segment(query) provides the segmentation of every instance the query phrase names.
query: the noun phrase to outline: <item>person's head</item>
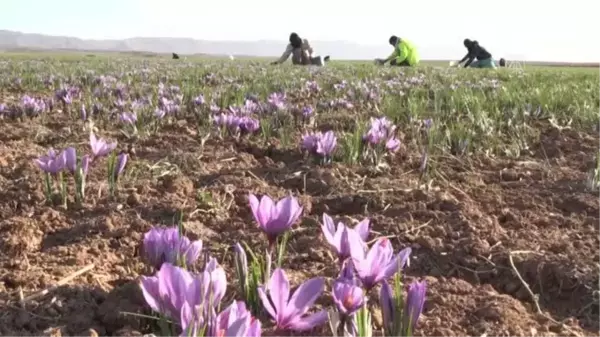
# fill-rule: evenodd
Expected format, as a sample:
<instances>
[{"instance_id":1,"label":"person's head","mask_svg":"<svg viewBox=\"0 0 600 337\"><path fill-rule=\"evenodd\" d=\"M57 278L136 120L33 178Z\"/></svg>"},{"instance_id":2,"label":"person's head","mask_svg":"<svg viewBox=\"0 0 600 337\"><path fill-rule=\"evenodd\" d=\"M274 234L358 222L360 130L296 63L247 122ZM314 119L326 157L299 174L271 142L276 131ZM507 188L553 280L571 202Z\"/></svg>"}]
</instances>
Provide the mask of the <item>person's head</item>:
<instances>
[{"instance_id":1,"label":"person's head","mask_svg":"<svg viewBox=\"0 0 600 337\"><path fill-rule=\"evenodd\" d=\"M473 45L473 41L472 41L469 39L464 39L463 43L466 48L468 48L472 46Z\"/></svg>"},{"instance_id":2,"label":"person's head","mask_svg":"<svg viewBox=\"0 0 600 337\"><path fill-rule=\"evenodd\" d=\"M504 58L500 58L499 62L499 66L502 67L506 67L506 60Z\"/></svg>"},{"instance_id":3,"label":"person's head","mask_svg":"<svg viewBox=\"0 0 600 337\"><path fill-rule=\"evenodd\" d=\"M392 35L389 39L389 44L395 47L400 40L400 38L394 35Z\"/></svg>"},{"instance_id":4,"label":"person's head","mask_svg":"<svg viewBox=\"0 0 600 337\"><path fill-rule=\"evenodd\" d=\"M289 39L289 43L295 48L300 48L302 45L302 40L297 33L294 32L290 34Z\"/></svg>"}]
</instances>

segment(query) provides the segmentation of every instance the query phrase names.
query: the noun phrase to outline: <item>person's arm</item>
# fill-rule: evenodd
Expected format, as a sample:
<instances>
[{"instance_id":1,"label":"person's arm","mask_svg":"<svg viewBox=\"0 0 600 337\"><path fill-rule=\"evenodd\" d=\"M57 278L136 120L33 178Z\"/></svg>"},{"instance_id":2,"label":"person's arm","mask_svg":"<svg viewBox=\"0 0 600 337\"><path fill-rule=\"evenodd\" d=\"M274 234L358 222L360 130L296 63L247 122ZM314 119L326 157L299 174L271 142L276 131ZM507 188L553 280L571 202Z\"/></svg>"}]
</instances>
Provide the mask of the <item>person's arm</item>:
<instances>
[{"instance_id":1,"label":"person's arm","mask_svg":"<svg viewBox=\"0 0 600 337\"><path fill-rule=\"evenodd\" d=\"M281 56L278 60L273 62L273 64L280 64L284 62L289 58L293 51L293 48L291 44L288 44L285 50Z\"/></svg>"},{"instance_id":2,"label":"person's arm","mask_svg":"<svg viewBox=\"0 0 600 337\"><path fill-rule=\"evenodd\" d=\"M460 61L458 61L457 65L459 65L468 59L470 55L469 51Z\"/></svg>"},{"instance_id":3,"label":"person's arm","mask_svg":"<svg viewBox=\"0 0 600 337\"><path fill-rule=\"evenodd\" d=\"M397 51L395 47L394 50L390 56L385 59L381 60L381 64L384 64L390 61L398 56L397 53Z\"/></svg>"},{"instance_id":4,"label":"person's arm","mask_svg":"<svg viewBox=\"0 0 600 337\"><path fill-rule=\"evenodd\" d=\"M472 46L469 50L468 54L465 57L465 59L468 59L464 66L464 68L465 68L469 67L471 63L472 63L479 52L479 46L477 42L478 41L474 41Z\"/></svg>"}]
</instances>

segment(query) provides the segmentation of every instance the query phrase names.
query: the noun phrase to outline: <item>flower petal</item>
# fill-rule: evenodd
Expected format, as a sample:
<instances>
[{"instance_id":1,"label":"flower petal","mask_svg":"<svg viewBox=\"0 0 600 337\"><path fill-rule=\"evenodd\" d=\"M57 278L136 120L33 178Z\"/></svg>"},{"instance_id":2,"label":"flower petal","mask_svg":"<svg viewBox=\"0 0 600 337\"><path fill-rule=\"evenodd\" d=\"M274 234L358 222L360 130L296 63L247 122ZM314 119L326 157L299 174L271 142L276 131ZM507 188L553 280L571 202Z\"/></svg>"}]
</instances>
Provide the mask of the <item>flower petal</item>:
<instances>
[{"instance_id":1,"label":"flower petal","mask_svg":"<svg viewBox=\"0 0 600 337\"><path fill-rule=\"evenodd\" d=\"M270 279L268 284L268 288L269 294L272 300L276 310L277 314L277 321L280 322L284 319L284 315L287 304L289 299L290 291L290 286L289 281L286 274L281 268L277 268L273 273Z\"/></svg>"},{"instance_id":2,"label":"flower petal","mask_svg":"<svg viewBox=\"0 0 600 337\"><path fill-rule=\"evenodd\" d=\"M358 233L360 237L363 241L367 241L369 233L369 229L370 221L368 218L365 218L355 226L354 230Z\"/></svg>"},{"instance_id":3,"label":"flower petal","mask_svg":"<svg viewBox=\"0 0 600 337\"><path fill-rule=\"evenodd\" d=\"M263 286L259 286L257 289L260 298L263 306L271 316L274 320L277 320L277 314L271 303L271 302L268 297Z\"/></svg>"},{"instance_id":4,"label":"flower petal","mask_svg":"<svg viewBox=\"0 0 600 337\"><path fill-rule=\"evenodd\" d=\"M313 304L323 291L324 285L324 279L320 277L308 280L298 287L290 299L285 310L285 318L288 320L292 320L304 314Z\"/></svg>"},{"instance_id":5,"label":"flower petal","mask_svg":"<svg viewBox=\"0 0 600 337\"><path fill-rule=\"evenodd\" d=\"M150 277L142 276L141 279L140 285L144 298L146 302L150 307L150 308L156 312L161 313L161 300L159 292L159 282L157 277Z\"/></svg>"},{"instance_id":6,"label":"flower petal","mask_svg":"<svg viewBox=\"0 0 600 337\"><path fill-rule=\"evenodd\" d=\"M288 325L289 329L297 331L305 331L310 330L317 326L324 324L327 321L328 317L327 311L323 310L313 314L305 317L299 318L293 321Z\"/></svg>"}]
</instances>

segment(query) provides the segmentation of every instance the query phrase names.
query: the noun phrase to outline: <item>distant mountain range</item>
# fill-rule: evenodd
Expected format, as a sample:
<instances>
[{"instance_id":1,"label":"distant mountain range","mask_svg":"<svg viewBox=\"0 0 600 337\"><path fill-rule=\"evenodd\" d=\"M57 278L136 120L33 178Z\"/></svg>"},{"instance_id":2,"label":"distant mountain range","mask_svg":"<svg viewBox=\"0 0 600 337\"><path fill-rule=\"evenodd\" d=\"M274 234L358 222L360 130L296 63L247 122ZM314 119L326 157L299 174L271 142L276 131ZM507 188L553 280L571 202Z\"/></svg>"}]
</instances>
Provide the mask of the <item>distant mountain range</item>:
<instances>
[{"instance_id":1,"label":"distant mountain range","mask_svg":"<svg viewBox=\"0 0 600 337\"><path fill-rule=\"evenodd\" d=\"M285 41L262 40L256 41L211 41L186 38L139 37L120 40L99 40L83 39L72 37L24 33L6 30L0 30L0 51L51 50L87 51L92 52L139 52L163 54L177 53L181 55L238 55L262 57L275 57L281 55L286 45ZM372 59L376 57L387 56L390 52L390 48L384 43L379 46L366 46L350 42L338 41L311 41L311 44L317 53L324 55L330 54L337 59Z\"/></svg>"},{"instance_id":2,"label":"distant mountain range","mask_svg":"<svg viewBox=\"0 0 600 337\"><path fill-rule=\"evenodd\" d=\"M151 37L137 37L119 40L96 40L62 36L54 36L5 30L0 30L0 51L75 51L92 53L97 52L114 52L144 54L168 54L216 56L234 55L238 57L277 57L281 55L287 43L286 41L262 40L256 41L212 41L187 38ZM386 57L391 53L391 47L386 43L388 38L384 38L381 44L375 45L366 45L343 41L310 41L316 53L323 56L331 55L332 59L345 60L371 60L378 57ZM456 50L456 46L444 45L420 45L419 49L422 58L430 61L443 60L457 55L449 55L449 51ZM527 64L563 66L575 66L598 67L598 63L542 62L526 61ZM459 47L459 54L463 52Z\"/></svg>"}]
</instances>

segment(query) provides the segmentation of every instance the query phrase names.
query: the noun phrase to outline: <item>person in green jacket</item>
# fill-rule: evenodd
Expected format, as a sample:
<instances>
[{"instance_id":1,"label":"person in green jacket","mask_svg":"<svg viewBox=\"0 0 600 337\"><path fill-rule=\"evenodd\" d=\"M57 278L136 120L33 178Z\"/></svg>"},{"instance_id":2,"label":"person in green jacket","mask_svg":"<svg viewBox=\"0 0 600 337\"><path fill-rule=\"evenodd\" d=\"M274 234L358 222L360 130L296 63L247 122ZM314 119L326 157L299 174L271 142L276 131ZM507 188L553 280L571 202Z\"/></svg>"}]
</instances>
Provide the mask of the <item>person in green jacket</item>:
<instances>
[{"instance_id":1,"label":"person in green jacket","mask_svg":"<svg viewBox=\"0 0 600 337\"><path fill-rule=\"evenodd\" d=\"M420 58L417 49L414 44L405 39L402 39L394 35L389 38L389 42L394 48L393 53L386 59L377 59L376 62L382 65L388 62L393 66L416 66L420 62Z\"/></svg>"}]
</instances>

